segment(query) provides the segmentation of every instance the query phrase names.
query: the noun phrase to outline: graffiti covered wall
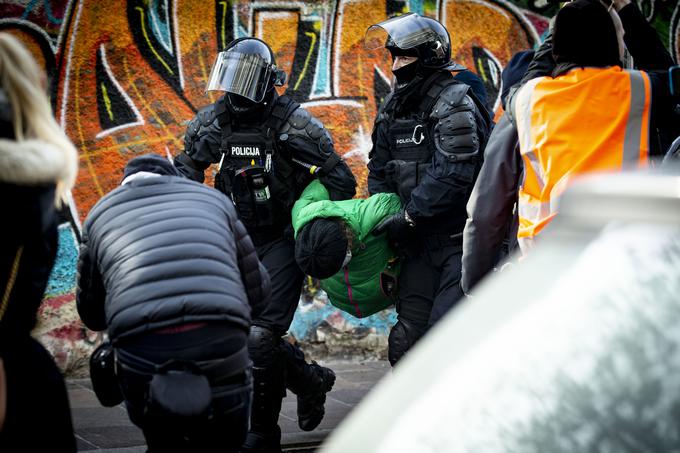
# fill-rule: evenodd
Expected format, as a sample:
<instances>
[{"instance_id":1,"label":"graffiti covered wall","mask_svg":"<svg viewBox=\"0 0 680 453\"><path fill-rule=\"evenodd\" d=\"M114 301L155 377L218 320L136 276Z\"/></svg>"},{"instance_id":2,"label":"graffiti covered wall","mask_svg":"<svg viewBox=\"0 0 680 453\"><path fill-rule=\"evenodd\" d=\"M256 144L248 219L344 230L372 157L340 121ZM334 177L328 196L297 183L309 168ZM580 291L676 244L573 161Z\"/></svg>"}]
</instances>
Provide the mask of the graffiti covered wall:
<instances>
[{"instance_id":1,"label":"graffiti covered wall","mask_svg":"<svg viewBox=\"0 0 680 453\"><path fill-rule=\"evenodd\" d=\"M323 121L332 133L338 153L350 164L360 183L360 195L365 195L366 166L373 119L380 101L390 88L389 63L387 53L363 50L362 39L367 27L392 15L410 10L439 19L450 30L454 59L481 75L493 103L500 91L500 71L515 52L536 45L555 7L540 0L371 0L277 1L202 0L1 0L0 5L0 30L9 31L24 41L50 76L55 116L80 151L80 170L70 212L65 214L59 262L43 308L43 323L38 329L65 368L91 344L92 337L78 324L74 311L75 261L80 223L97 200L120 183L123 165L136 154L152 152L172 157L182 150L185 126L199 108L215 100L215 96L203 93L215 54L234 38L255 35L271 44L280 66L290 75L285 91ZM639 0L642 9L677 57L680 14L677 2L665 0ZM303 338L311 336L319 322L347 330L357 329L356 320L315 304L304 305L292 333ZM361 322L361 327L384 336L394 316L389 312ZM64 350L71 351L72 359L58 354Z\"/></svg>"}]
</instances>

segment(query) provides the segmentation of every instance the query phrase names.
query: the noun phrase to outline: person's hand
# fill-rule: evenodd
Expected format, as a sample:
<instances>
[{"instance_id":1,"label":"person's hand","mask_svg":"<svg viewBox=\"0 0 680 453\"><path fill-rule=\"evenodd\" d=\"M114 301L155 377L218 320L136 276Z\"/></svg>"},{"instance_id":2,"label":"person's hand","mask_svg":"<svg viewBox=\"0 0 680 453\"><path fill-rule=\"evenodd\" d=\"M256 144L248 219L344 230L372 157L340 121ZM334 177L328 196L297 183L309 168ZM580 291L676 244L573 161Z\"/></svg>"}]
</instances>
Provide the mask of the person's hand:
<instances>
[{"instance_id":1,"label":"person's hand","mask_svg":"<svg viewBox=\"0 0 680 453\"><path fill-rule=\"evenodd\" d=\"M413 232L415 224L408 216L405 210L401 210L401 211L390 216L381 221L372 231L373 236L377 236L385 232L386 232L389 240L397 242L406 237Z\"/></svg>"}]
</instances>

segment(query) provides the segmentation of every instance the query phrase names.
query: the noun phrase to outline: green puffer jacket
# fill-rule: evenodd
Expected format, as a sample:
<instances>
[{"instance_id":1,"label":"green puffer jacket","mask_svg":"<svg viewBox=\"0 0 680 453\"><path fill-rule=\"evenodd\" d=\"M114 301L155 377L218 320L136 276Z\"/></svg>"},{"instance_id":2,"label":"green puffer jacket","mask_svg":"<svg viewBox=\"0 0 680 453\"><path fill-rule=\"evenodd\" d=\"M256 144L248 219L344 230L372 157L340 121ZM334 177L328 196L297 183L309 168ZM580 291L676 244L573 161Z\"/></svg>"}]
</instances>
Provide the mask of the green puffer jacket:
<instances>
[{"instance_id":1,"label":"green puffer jacket","mask_svg":"<svg viewBox=\"0 0 680 453\"><path fill-rule=\"evenodd\" d=\"M380 274L388 267L389 263L396 255L390 247L385 234L376 237L371 234L372 229L385 218L401 209L399 198L395 193L380 193L365 199L353 199L338 201L330 201L328 191L319 181L314 180L306 188L292 210L292 222L296 236L305 224L317 218L341 218L349 225L355 235L351 261L345 268L333 276L321 281L321 286L328 295L331 303L338 308L360 318L368 316L386 308L393 303L392 299L383 294L380 287ZM396 276L398 270L393 262L389 267L388 271Z\"/></svg>"}]
</instances>

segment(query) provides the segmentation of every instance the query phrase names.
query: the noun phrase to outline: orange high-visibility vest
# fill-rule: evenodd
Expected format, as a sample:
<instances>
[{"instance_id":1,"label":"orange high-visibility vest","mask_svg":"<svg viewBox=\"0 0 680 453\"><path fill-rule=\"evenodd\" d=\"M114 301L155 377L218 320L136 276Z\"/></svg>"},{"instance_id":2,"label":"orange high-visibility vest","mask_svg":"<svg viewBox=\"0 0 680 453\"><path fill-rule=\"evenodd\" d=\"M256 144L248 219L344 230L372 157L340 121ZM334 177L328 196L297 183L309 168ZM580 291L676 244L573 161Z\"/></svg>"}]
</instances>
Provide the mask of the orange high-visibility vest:
<instances>
[{"instance_id":1,"label":"orange high-visibility vest","mask_svg":"<svg viewBox=\"0 0 680 453\"><path fill-rule=\"evenodd\" d=\"M647 73L615 67L605 68L577 68L555 78L541 77L527 82L515 95L513 109L524 166L524 176L519 192L518 210L519 218L518 239L523 255L530 249L534 238L556 215L559 198L572 176L595 172L618 170L626 163L646 164L648 160L651 87Z\"/></svg>"}]
</instances>

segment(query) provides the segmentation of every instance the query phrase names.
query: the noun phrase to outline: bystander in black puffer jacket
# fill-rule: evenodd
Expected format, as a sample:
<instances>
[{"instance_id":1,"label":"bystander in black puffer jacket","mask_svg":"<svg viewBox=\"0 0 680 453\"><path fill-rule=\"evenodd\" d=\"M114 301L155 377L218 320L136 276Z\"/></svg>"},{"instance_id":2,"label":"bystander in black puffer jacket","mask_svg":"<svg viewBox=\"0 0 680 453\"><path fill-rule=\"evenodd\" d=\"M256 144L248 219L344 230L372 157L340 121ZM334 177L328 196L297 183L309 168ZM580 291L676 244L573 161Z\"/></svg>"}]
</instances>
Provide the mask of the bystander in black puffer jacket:
<instances>
[{"instance_id":1,"label":"bystander in black puffer jacket","mask_svg":"<svg viewBox=\"0 0 680 453\"><path fill-rule=\"evenodd\" d=\"M264 307L269 296L269 277L257 258L254 248L229 199L218 191L182 177L170 162L157 155L144 155L131 160L126 167L123 185L108 194L93 207L84 224L79 270L78 311L85 324L93 330L107 330L112 341L134 334L184 323L203 322L232 323L248 332L252 307L253 315Z\"/></svg>"}]
</instances>

